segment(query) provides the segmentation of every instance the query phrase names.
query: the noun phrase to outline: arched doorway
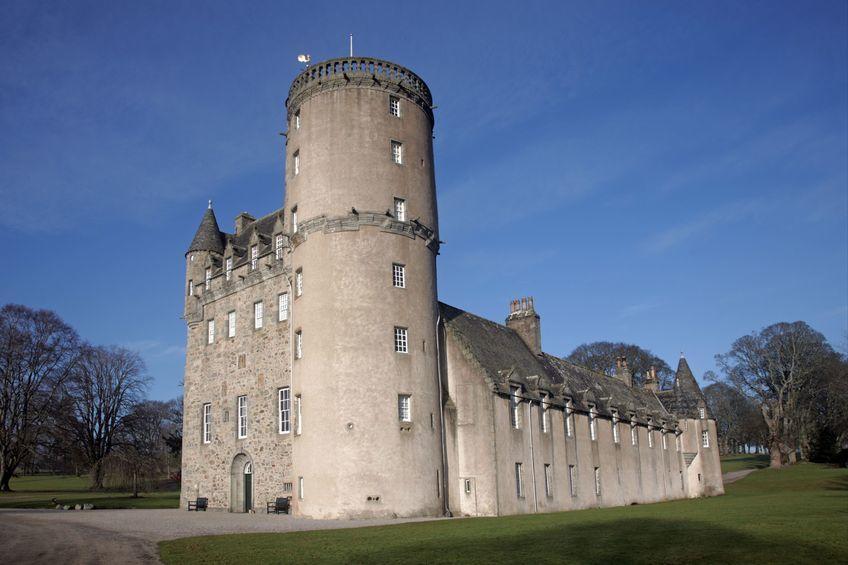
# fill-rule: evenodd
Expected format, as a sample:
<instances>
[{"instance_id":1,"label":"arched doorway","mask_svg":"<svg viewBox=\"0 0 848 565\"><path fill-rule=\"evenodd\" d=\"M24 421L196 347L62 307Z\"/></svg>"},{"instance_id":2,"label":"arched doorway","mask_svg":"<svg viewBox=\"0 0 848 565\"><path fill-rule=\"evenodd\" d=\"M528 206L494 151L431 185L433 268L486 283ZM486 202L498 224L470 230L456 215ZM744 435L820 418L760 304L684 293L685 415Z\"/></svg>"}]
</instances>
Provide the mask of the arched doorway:
<instances>
[{"instance_id":1,"label":"arched doorway","mask_svg":"<svg viewBox=\"0 0 848 565\"><path fill-rule=\"evenodd\" d=\"M253 509L253 482L252 461L246 454L242 453L235 456L231 468L231 485L230 512L247 512Z\"/></svg>"}]
</instances>

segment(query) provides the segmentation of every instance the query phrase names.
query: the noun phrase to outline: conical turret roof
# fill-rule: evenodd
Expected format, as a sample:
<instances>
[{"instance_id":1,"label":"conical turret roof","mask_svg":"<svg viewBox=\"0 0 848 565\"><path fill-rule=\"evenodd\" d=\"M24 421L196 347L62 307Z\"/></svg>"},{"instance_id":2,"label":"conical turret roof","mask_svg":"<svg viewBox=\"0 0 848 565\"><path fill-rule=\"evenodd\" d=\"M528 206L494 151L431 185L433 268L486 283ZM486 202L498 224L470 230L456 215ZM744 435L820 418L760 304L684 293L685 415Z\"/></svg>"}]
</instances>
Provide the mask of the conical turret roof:
<instances>
[{"instance_id":1,"label":"conical turret roof","mask_svg":"<svg viewBox=\"0 0 848 565\"><path fill-rule=\"evenodd\" d=\"M211 251L222 255L224 251L224 241L218 225L216 217L210 205L204 214L200 224L187 252L198 251Z\"/></svg>"},{"instance_id":2,"label":"conical turret roof","mask_svg":"<svg viewBox=\"0 0 848 565\"><path fill-rule=\"evenodd\" d=\"M680 417L699 418L699 407L706 405L705 398L691 370L685 357L681 355L676 374L674 384L674 391L676 399L675 406L673 411Z\"/></svg>"}]
</instances>

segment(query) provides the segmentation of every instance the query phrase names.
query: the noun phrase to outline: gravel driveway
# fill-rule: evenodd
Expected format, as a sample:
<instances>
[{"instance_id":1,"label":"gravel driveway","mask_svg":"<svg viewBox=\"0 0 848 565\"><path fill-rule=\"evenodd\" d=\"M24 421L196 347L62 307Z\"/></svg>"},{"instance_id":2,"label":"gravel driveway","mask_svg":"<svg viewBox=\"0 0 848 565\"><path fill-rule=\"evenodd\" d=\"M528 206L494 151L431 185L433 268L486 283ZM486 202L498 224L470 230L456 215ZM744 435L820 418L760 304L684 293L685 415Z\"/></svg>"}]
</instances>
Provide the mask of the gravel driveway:
<instances>
[{"instance_id":1,"label":"gravel driveway","mask_svg":"<svg viewBox=\"0 0 848 565\"><path fill-rule=\"evenodd\" d=\"M39 563L96 564L115 564L158 563L156 541L202 535L260 532L279 532L359 527L429 520L433 518L344 521L313 520L285 515L237 514L222 512L187 512L183 510L110 510L76 511L17 509L0 509L0 530L3 534L1 562L19 564Z\"/></svg>"}]
</instances>

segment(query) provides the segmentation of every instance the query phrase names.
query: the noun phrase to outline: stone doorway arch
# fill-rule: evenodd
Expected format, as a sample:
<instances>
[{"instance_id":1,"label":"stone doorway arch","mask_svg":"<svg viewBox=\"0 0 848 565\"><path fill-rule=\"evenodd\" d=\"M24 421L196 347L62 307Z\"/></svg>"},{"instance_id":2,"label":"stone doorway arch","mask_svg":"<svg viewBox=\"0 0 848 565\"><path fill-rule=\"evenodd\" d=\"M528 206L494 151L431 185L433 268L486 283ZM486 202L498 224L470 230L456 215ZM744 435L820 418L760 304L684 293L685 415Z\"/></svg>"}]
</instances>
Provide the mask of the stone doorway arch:
<instances>
[{"instance_id":1,"label":"stone doorway arch","mask_svg":"<svg viewBox=\"0 0 848 565\"><path fill-rule=\"evenodd\" d=\"M240 453L234 457L231 467L231 479L230 512L244 513L252 510L254 505L253 486L253 470L252 459L244 453Z\"/></svg>"}]
</instances>

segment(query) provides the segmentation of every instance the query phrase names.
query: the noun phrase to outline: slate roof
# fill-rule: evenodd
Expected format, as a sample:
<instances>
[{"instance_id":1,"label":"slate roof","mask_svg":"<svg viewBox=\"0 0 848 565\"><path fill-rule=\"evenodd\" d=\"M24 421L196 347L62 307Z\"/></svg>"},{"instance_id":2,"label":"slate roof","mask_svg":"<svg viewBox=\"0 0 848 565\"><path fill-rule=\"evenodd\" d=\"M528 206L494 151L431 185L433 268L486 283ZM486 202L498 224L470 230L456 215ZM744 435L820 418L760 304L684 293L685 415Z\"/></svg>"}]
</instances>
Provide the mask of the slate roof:
<instances>
[{"instance_id":1,"label":"slate roof","mask_svg":"<svg viewBox=\"0 0 848 565\"><path fill-rule=\"evenodd\" d=\"M667 407L681 418L699 418L699 407L706 406L706 400L685 358L681 356L672 389L659 392L658 396Z\"/></svg>"},{"instance_id":2,"label":"slate roof","mask_svg":"<svg viewBox=\"0 0 848 565\"><path fill-rule=\"evenodd\" d=\"M220 231L214 212L210 206L205 212L203 216L200 224L187 252L198 251L211 251L221 254L224 250L224 242L223 235Z\"/></svg>"},{"instance_id":3,"label":"slate roof","mask_svg":"<svg viewBox=\"0 0 848 565\"><path fill-rule=\"evenodd\" d=\"M542 394L549 394L548 401L555 405L564 406L567 399L571 399L573 408L578 411L588 411L591 404L601 414L611 415L613 409L617 410L622 421L629 421L632 413L637 422L647 423L649 416L657 426L664 420L670 428L676 423L676 416L669 412L657 396L649 390L628 386L620 380L574 364L564 359L545 353L534 355L515 331L505 326L477 316L440 302L440 310L445 329L461 346L464 354L468 360L482 370L491 389L497 394L508 395L510 385L522 385L524 397L539 399Z\"/></svg>"}]
</instances>

